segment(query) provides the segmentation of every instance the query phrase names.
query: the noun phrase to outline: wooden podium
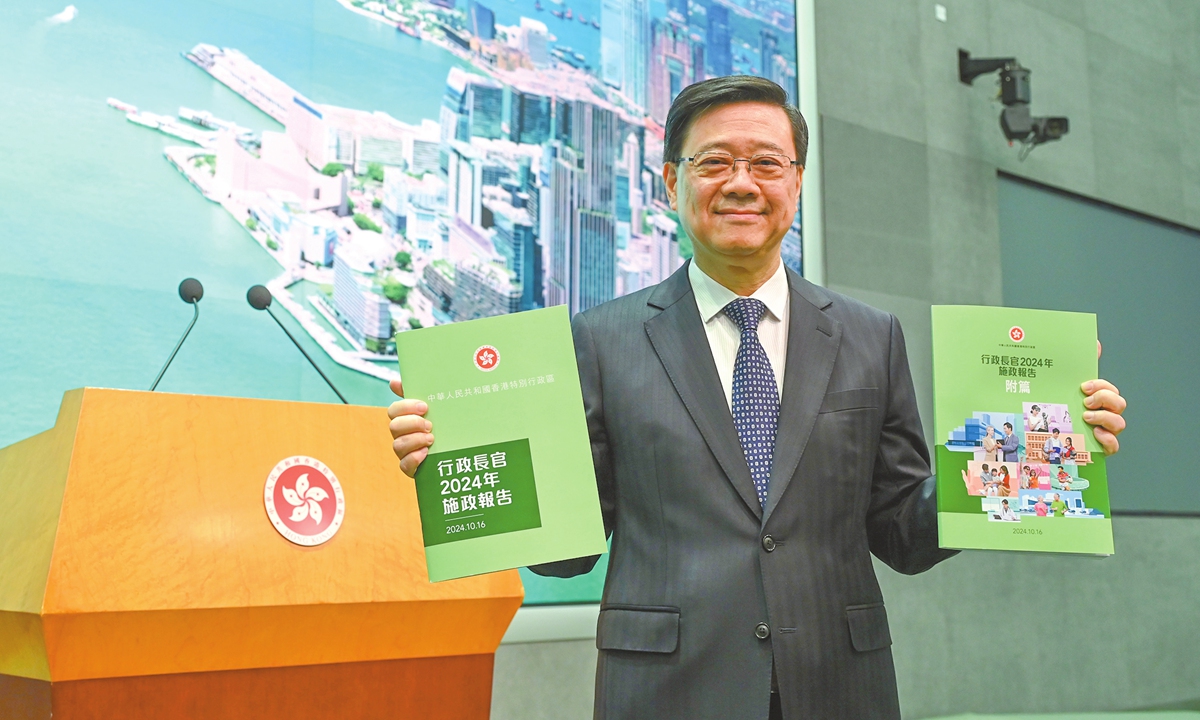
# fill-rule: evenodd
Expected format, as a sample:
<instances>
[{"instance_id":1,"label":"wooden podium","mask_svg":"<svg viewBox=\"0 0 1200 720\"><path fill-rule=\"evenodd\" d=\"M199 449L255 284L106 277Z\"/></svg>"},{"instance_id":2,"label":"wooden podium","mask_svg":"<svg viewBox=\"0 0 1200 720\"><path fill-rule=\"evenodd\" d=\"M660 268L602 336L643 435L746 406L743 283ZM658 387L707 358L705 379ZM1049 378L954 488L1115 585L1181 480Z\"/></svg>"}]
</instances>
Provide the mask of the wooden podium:
<instances>
[{"instance_id":1,"label":"wooden podium","mask_svg":"<svg viewBox=\"0 0 1200 720\"><path fill-rule=\"evenodd\" d=\"M54 428L0 450L0 719L194 719L487 718L490 708L494 652L524 596L516 570L431 585L427 577L414 485L397 467L383 408L152 393L88 388L66 393ZM344 513L335 534L322 544L307 546L286 539L267 514L268 480L298 457L317 461L340 487ZM337 501L327 484L306 494L320 505L308 520L330 523ZM310 487L291 471L279 476L287 494ZM292 494L279 513L302 513L287 503L309 501Z\"/></svg>"}]
</instances>

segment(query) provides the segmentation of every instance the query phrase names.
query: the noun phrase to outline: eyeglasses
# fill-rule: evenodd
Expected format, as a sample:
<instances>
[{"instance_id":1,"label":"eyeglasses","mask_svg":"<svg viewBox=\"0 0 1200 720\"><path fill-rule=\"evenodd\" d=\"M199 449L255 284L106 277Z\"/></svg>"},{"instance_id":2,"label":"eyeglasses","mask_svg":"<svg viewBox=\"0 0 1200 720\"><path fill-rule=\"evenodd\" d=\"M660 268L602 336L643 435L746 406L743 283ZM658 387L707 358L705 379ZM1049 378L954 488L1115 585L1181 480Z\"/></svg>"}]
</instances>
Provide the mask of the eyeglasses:
<instances>
[{"instance_id":1,"label":"eyeglasses","mask_svg":"<svg viewBox=\"0 0 1200 720\"><path fill-rule=\"evenodd\" d=\"M790 166L799 166L799 162L781 154L758 154L748 158L737 158L728 153L717 151L708 151L699 153L692 157L678 158L677 163L689 162L698 177L706 179L722 179L730 176L738 162L745 162L752 177L758 181L775 181L783 178Z\"/></svg>"}]
</instances>

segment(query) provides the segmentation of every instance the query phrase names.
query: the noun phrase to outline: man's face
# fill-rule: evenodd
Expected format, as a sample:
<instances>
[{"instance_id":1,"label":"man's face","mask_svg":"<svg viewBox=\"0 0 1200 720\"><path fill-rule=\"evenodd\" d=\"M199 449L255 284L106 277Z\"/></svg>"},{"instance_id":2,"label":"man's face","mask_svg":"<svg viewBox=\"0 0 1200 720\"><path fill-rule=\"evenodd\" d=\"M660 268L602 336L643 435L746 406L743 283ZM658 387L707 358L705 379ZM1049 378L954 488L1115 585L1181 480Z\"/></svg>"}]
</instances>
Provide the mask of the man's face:
<instances>
[{"instance_id":1,"label":"man's face","mask_svg":"<svg viewBox=\"0 0 1200 720\"><path fill-rule=\"evenodd\" d=\"M684 230L691 239L697 256L711 261L738 262L779 255L779 247L793 220L798 204L803 168L789 167L781 179L769 182L754 180L745 162L736 163L732 174L724 178L700 178L690 164L665 162L664 178L671 207L677 211ZM790 160L796 159L796 150L788 117L782 108L759 102L744 102L717 107L695 118L682 145L682 157L691 157L703 151L721 151L742 159L765 153L784 155Z\"/></svg>"}]
</instances>

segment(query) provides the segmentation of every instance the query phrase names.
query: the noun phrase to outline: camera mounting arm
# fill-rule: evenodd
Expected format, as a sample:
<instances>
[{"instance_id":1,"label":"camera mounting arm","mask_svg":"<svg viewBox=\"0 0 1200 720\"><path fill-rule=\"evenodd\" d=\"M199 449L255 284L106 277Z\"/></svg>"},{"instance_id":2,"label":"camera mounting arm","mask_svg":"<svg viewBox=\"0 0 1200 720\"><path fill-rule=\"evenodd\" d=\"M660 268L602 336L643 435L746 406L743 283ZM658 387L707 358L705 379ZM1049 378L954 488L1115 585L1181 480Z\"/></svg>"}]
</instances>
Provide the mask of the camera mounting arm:
<instances>
[{"instance_id":1,"label":"camera mounting arm","mask_svg":"<svg viewBox=\"0 0 1200 720\"><path fill-rule=\"evenodd\" d=\"M1014 57L998 58L971 58L970 53L960 48L958 54L960 82L969 86L981 75L999 72L1000 91L998 98L1004 106L1000 119L1001 130L1011 146L1014 140L1021 142L1022 146L1018 159L1024 160L1034 146L1050 141L1061 139L1069 130L1069 120L1065 117L1036 117L1031 115L1031 70L1022 66Z\"/></svg>"},{"instance_id":2,"label":"camera mounting arm","mask_svg":"<svg viewBox=\"0 0 1200 720\"><path fill-rule=\"evenodd\" d=\"M958 52L959 60L959 77L961 82L967 85L971 85L974 79L981 75L992 73L1013 66L1020 67L1018 62L1014 57L1002 58L971 58L970 53L960 48Z\"/></svg>"}]
</instances>

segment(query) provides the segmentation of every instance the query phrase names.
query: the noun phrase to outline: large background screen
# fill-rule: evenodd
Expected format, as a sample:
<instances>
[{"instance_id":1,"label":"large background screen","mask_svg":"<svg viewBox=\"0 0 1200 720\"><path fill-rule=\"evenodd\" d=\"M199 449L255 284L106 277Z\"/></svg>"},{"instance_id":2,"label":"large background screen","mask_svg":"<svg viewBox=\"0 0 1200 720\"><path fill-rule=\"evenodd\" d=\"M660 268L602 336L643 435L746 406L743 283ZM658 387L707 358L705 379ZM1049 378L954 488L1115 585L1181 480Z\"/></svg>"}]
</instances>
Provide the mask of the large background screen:
<instances>
[{"instance_id":1,"label":"large background screen","mask_svg":"<svg viewBox=\"0 0 1200 720\"><path fill-rule=\"evenodd\" d=\"M179 281L191 275L205 283L199 324L159 387L166 391L316 401L337 400L268 318L247 306L244 293L254 283L269 287L278 313L352 403L383 405L391 399L384 380L395 375L394 332L563 303L576 312L665 279L692 251L666 201L661 179L663 122L679 90L706 77L739 73L767 76L796 96L794 5L782 0L421 0L295 0L157 2L120 0L74 6L35 0L0 5L0 64L5 68L0 117L0 446L51 427L63 391L83 385L147 389L192 313L175 295ZM604 566L585 578L559 582L526 575L528 603L596 601ZM785 262L800 269L800 217L784 243Z\"/></svg>"}]
</instances>

